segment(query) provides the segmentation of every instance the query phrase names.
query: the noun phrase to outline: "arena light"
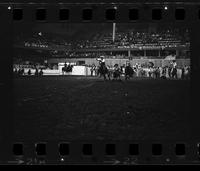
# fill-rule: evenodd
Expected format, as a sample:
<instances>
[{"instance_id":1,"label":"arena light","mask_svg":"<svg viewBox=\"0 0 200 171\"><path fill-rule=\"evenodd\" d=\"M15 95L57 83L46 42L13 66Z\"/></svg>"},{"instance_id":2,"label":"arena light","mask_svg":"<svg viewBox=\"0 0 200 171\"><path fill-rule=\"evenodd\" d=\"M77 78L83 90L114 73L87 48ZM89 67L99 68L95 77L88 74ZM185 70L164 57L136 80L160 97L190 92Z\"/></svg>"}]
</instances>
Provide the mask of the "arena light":
<instances>
[{"instance_id":1,"label":"arena light","mask_svg":"<svg viewBox=\"0 0 200 171\"><path fill-rule=\"evenodd\" d=\"M168 7L166 6L163 8L166 10L168 10Z\"/></svg>"},{"instance_id":2,"label":"arena light","mask_svg":"<svg viewBox=\"0 0 200 171\"><path fill-rule=\"evenodd\" d=\"M11 10L11 6L8 6L8 10Z\"/></svg>"}]
</instances>

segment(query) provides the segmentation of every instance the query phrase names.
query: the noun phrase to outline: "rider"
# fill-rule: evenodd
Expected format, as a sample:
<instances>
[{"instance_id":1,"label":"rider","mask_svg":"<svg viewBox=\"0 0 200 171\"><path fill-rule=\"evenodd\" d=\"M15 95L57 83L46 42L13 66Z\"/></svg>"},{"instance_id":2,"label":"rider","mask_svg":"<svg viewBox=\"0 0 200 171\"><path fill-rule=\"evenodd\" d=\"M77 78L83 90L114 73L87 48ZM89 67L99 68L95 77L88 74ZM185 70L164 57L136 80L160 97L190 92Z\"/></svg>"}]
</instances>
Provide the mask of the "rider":
<instances>
[{"instance_id":1,"label":"rider","mask_svg":"<svg viewBox=\"0 0 200 171\"><path fill-rule=\"evenodd\" d=\"M66 61L64 64L65 69L67 66Z\"/></svg>"},{"instance_id":2,"label":"rider","mask_svg":"<svg viewBox=\"0 0 200 171\"><path fill-rule=\"evenodd\" d=\"M98 73L100 74L100 78L103 74L105 80L106 78L106 73L108 72L107 68L105 64L105 61L104 56L99 56L101 57L96 59L98 62L99 60L99 66Z\"/></svg>"},{"instance_id":3,"label":"rider","mask_svg":"<svg viewBox=\"0 0 200 171\"><path fill-rule=\"evenodd\" d=\"M95 59L98 61L99 61L100 66L104 65L105 63L105 61L104 56L100 56L100 58Z\"/></svg>"}]
</instances>

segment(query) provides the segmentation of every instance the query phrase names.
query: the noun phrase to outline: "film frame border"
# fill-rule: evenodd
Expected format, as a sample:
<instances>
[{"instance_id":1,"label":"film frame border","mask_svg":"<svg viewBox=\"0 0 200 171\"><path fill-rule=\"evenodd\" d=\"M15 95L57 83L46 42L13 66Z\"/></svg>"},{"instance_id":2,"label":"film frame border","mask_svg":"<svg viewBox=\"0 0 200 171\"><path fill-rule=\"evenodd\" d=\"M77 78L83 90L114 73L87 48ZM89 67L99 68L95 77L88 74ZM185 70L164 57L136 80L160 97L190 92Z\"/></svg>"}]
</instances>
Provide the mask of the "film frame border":
<instances>
[{"instance_id":1,"label":"film frame border","mask_svg":"<svg viewBox=\"0 0 200 171\"><path fill-rule=\"evenodd\" d=\"M44 22L70 22L75 23L90 22L88 23L97 22L114 22L112 21L107 21L102 17L105 13L105 9L109 9L109 8L113 7L113 4L102 4L101 7L97 6L94 5L97 3L93 4L92 9L94 8L99 9L96 11L101 11L98 13L94 13L98 15L96 19L95 17L92 21L83 21L80 16L81 16L81 12L79 13L78 17L72 12L72 18L66 21L58 21L56 16L58 16L58 10L56 13L56 9L60 9L60 5L63 8L69 7L70 12L72 8L72 11L77 11L77 9L86 9L92 4L88 5L82 4L78 4L74 5L73 3L69 5L70 4L59 5L55 7L55 4L51 4L45 3L43 7L41 8L45 8L44 7L50 11L52 15L48 15L48 19L44 21L36 21L34 18L34 12L36 8L37 10L37 6L41 6L37 4L29 5L31 4L8 4L3 4L3 11L10 10L10 11L14 8L23 8L23 13L24 15L29 17L27 17L20 21L13 21L16 22L31 22ZM195 32L196 34L199 27L199 23L200 21L199 16L200 6L192 3L175 4L179 7L181 6L181 8L186 7L185 9L189 9L187 10L186 11L186 20L181 21L176 21L172 14L174 14L175 13L170 13L165 19L167 20L163 20L155 21L151 20L151 15L146 14L150 14L151 8L151 7L149 11L148 7L152 6L151 2L150 4L146 4L147 6L142 5L144 4L137 3L139 4L131 3L133 7L139 9L139 14L140 13L145 14L143 13L145 10L146 12L146 7L149 12L144 15L136 21L130 21L127 16L127 12L126 14L122 13L123 15L120 14L120 17L115 20L115 22L129 23L132 22L157 22L159 23L172 21L177 23L178 24L179 22L187 24L191 30L191 34L192 38L192 41L193 39L195 35L199 37L200 36L193 33ZM146 163L151 163L152 161L153 160L159 163L159 160L162 164L163 162L162 157L158 159L158 157L152 157L152 155L150 155L152 149L146 147L148 147L153 143L139 142L138 141L139 146L143 145L143 148L139 147L142 149L143 153L140 154L137 159L141 160L139 161L143 161ZM195 44L200 41L196 39L197 40L191 42L191 48L192 55L191 53L192 69L192 74L193 80L192 78L192 84L193 88L197 88L198 85L194 79L199 78L195 75L199 73L199 60L196 56L195 58L194 55L197 52L198 48L194 48L194 44ZM199 137L195 134L194 139L194 141L190 143L183 141L179 143L186 144L186 148L191 147L189 151L188 156L193 158L193 163L198 163L199 151L198 152L199 144L199 140L198 142ZM100 163L104 162L103 164L109 164L114 163L119 165L120 161L124 161L122 158L128 154L123 152L120 152L121 158L122 156L121 160L113 160L118 158L117 155L106 156L106 158L108 158L108 163L105 162L107 159L105 159L105 155L104 154L100 154L97 158L89 159L90 163L92 160L94 163L100 161L102 161ZM79 146L79 150L73 152L77 155L71 156L74 159L68 161L74 163L72 162L82 161L86 159L81 155L79 155L83 143L79 143L75 142L74 141L72 149L76 149L78 145ZM168 158L166 160L167 163L174 162L172 161L174 158L175 163L181 162L185 163L188 158L182 156L180 160L174 155L172 146L176 145L171 143L170 141L170 145L165 148L171 149L170 153L171 155L171 160L167 160ZM8 12L8 14L4 15L5 19L3 22L7 25L3 27L5 28L14 24L12 21L12 13ZM130 6L126 4L118 4L120 3L116 4L120 6L119 11L127 11L123 9L130 9ZM57 148L52 151L53 150L50 150L50 154L46 155L53 159L56 151L57 154L58 148ZM94 142L95 146L98 144L97 146L102 149L102 143L105 145L107 142ZM124 145L123 147L124 142L117 142L115 146L119 146L121 147L116 149L123 149ZM12 37L10 36L6 43L10 45L9 48L12 47ZM12 80L8 79L13 77L9 77L7 78L3 78L7 85L12 82L10 81ZM9 69L9 65L12 60L13 59L7 58L6 61L8 65L7 66ZM11 147L13 143L11 140L9 144L7 150L11 151ZM52 148L59 144L59 142L55 143L50 143ZM10 140L13 138L8 135L7 134L6 140ZM159 4L153 4L154 8L158 8ZM135 157L132 162L132 164L133 164L137 163ZM25 145L24 150L26 149L26 142L21 143ZM12 100L7 98L7 102L11 102ZM10 29L6 31L10 31L12 34L12 30L10 27ZM166 146L166 144L162 144L162 142L158 142L164 146ZM6 72L8 75L11 74L9 71ZM193 8L187 8L188 6L187 5L191 6ZM11 53L7 53L8 57L12 52L9 52ZM8 154L9 158L13 154ZM12 129L11 127L10 133L12 133ZM10 7L12 8L10 9L6 9ZM104 9L102 13L101 9ZM144 17L148 15L148 18ZM129 158L131 162L131 157ZM193 83L196 83L195 86ZM168 10L172 8L170 6L170 8ZM174 7L171 9L175 9ZM142 13L140 9L143 11ZM188 15L189 13L189 17L187 17ZM10 93L10 97L12 96ZM129 143L133 143L135 142L131 142ZM165 151L164 149L163 147L163 151ZM0 6L2 7L1 3ZM194 27L197 26L197 28ZM12 88L11 85L10 88ZM37 158L36 161L38 161ZM197 101L196 104L197 106ZM29 143L28 144L31 146ZM147 154L148 151L148 156ZM140 163L143 164L142 162Z\"/></svg>"},{"instance_id":2,"label":"film frame border","mask_svg":"<svg viewBox=\"0 0 200 171\"><path fill-rule=\"evenodd\" d=\"M193 3L173 3L167 2L169 3L126 3L128 4L122 3L99 3L101 4L93 3L80 3L76 4L70 3L34 3L26 4L22 3L8 4L2 4L8 8L8 12L11 16L13 10L21 9L23 13L22 13L24 17L20 21L14 20L14 22L64 22L69 23L67 22L78 23L87 22L91 23L112 22L122 23L139 22L159 22L157 23L172 22L180 23L189 22L198 22L200 19L200 3L195 4ZM69 14L69 19L59 20L59 9L67 9ZM116 19L106 20L106 14L107 10L116 10ZM139 18L134 20L129 19L129 10L134 9L138 10L138 14ZM45 10L46 19L42 20L37 20L36 18L37 10ZM159 19L152 19L152 10L156 10L156 9L160 10L163 18ZM82 15L84 10L91 10L92 14L92 18L87 20L82 19ZM176 12L181 13L182 12L178 10L185 10L185 19L176 19L175 16Z\"/></svg>"}]
</instances>

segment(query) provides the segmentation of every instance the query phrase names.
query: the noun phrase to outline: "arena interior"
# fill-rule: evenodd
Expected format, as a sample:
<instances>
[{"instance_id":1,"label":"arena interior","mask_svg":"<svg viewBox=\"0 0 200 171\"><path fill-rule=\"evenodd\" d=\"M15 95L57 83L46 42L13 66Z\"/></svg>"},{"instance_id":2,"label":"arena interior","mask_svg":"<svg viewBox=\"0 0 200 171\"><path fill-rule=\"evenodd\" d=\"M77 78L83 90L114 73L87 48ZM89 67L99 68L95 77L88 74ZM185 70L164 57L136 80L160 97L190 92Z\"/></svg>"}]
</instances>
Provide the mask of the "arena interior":
<instances>
[{"instance_id":1,"label":"arena interior","mask_svg":"<svg viewBox=\"0 0 200 171\"><path fill-rule=\"evenodd\" d=\"M155 24L123 24L115 23L93 24L42 23L35 25L25 25L26 30L21 30L22 26L16 25L15 32L13 66L14 92L15 134L15 138L21 140L63 140L140 140L173 140L189 138L191 132L187 128L187 118L190 111L190 46L189 31L186 27L166 26L158 26ZM117 63L121 70L121 80L104 80L98 73L99 57L104 57L106 66L112 69ZM124 68L129 62L134 71L133 76L128 80L124 80ZM64 64L72 66L71 70L63 72ZM176 71L175 76L171 72L175 65Z\"/></svg>"}]
</instances>

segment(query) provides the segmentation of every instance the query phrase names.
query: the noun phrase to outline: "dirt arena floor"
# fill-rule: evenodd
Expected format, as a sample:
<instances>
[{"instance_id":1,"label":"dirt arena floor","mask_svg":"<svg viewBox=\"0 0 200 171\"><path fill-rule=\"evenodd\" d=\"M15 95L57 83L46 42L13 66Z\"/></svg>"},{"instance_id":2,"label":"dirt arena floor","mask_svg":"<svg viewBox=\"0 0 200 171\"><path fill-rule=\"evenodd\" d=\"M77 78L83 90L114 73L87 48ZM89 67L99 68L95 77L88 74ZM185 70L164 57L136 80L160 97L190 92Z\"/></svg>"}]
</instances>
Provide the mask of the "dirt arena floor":
<instances>
[{"instance_id":1,"label":"dirt arena floor","mask_svg":"<svg viewBox=\"0 0 200 171\"><path fill-rule=\"evenodd\" d=\"M184 139L189 136L187 117L189 117L190 109L190 82L185 80L159 80L144 78L135 78L129 81L104 81L98 78L90 77L60 76L26 77L14 79L14 106L15 140L33 140L37 139L42 140L104 140L173 140Z\"/></svg>"}]
</instances>

